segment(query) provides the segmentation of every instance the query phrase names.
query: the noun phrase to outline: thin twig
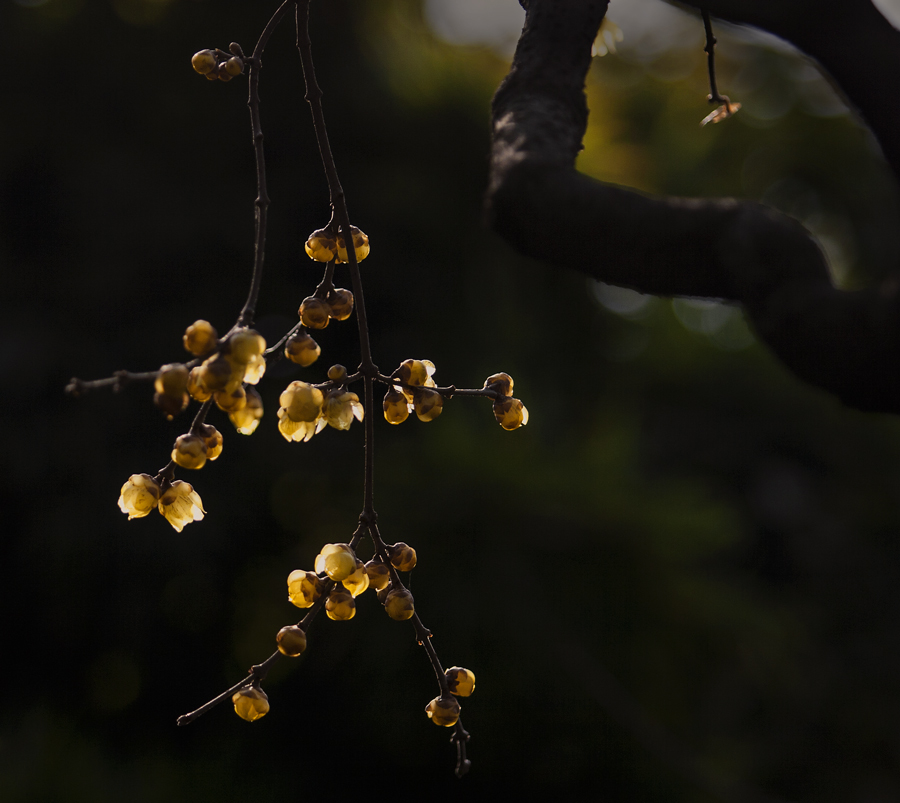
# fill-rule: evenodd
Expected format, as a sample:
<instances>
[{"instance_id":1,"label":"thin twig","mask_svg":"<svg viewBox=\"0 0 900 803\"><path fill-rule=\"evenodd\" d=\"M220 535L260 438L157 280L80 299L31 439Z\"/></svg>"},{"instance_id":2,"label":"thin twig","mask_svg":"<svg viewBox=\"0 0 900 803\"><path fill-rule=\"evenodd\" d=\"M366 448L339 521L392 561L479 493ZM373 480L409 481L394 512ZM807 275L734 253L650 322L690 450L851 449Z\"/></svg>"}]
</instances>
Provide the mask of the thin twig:
<instances>
[{"instance_id":1,"label":"thin twig","mask_svg":"<svg viewBox=\"0 0 900 803\"><path fill-rule=\"evenodd\" d=\"M443 667L432 642L432 633L423 623L415 611L410 620L413 625L418 643L423 647L434 671L441 691L440 697L451 698L452 694ZM377 554L388 568L392 587L408 590L402 582L396 569L390 561L386 545L375 522L368 522L368 528ZM457 745L457 765L455 770L457 777L461 777L471 768L471 763L466 756L466 744L470 736L463 726L461 719L457 719L456 729L451 739Z\"/></svg>"},{"instance_id":2,"label":"thin twig","mask_svg":"<svg viewBox=\"0 0 900 803\"><path fill-rule=\"evenodd\" d=\"M177 726L181 726L189 724L242 689L254 685L260 684L267 676L272 666L284 656L280 651L276 650L268 659L250 668L248 676L195 710L179 717L176 721ZM304 633L308 632L312 623L327 601L329 593L336 583L329 579L323 582L322 591L319 597L303 618L297 625ZM351 548L355 550L365 531L361 524L354 533L349 543Z\"/></svg>"},{"instance_id":3,"label":"thin twig","mask_svg":"<svg viewBox=\"0 0 900 803\"><path fill-rule=\"evenodd\" d=\"M154 381L159 376L159 371L137 373L122 370L115 372L113 376L91 381L86 381L73 377L65 388L65 394L77 397L86 392L110 386L114 392L118 392L127 384L131 382L143 382Z\"/></svg>"},{"instance_id":4,"label":"thin twig","mask_svg":"<svg viewBox=\"0 0 900 803\"><path fill-rule=\"evenodd\" d=\"M713 34L709 12L704 9L701 12L704 24L706 39L704 50L707 54L708 69L710 88L710 93L707 100L712 104L719 103L723 103L726 108L726 113L730 115L732 112L729 97L720 95L717 88L715 62L715 46L717 42Z\"/></svg>"},{"instance_id":5,"label":"thin twig","mask_svg":"<svg viewBox=\"0 0 900 803\"><path fill-rule=\"evenodd\" d=\"M253 272L248 296L237 322L237 326L252 326L261 285L265 246L267 219L267 211L270 201L267 191L263 138L260 120L259 103L259 82L262 54L274 30L284 17L295 0L284 0L265 26L251 57L247 60L249 72L249 93L248 104L250 111L257 172L257 197L255 201L255 214L256 222Z\"/></svg>"},{"instance_id":6,"label":"thin twig","mask_svg":"<svg viewBox=\"0 0 900 803\"><path fill-rule=\"evenodd\" d=\"M345 197L338 175L328 136L321 99L323 93L317 82L308 28L310 0L301 0L297 3L295 12L296 34L296 44L300 55L305 85L305 98L309 104L318 145L329 188L332 210L344 242L350 271L359 331L361 359L360 369L364 375L364 408L368 413L364 420L365 439L364 456L364 494L363 515L370 519L375 520L373 481L374 477L374 428L373 413L374 405L373 378L378 372L372 358L363 288L350 229L350 220Z\"/></svg>"}]
</instances>

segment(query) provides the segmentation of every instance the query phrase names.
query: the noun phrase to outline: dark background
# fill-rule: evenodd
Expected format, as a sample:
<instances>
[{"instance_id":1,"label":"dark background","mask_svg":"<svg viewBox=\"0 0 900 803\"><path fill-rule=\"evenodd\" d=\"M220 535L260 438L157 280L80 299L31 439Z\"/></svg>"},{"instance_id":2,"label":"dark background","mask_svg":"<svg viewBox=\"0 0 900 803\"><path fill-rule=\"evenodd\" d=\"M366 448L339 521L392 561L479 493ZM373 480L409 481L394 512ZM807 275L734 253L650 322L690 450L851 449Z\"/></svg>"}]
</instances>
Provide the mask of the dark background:
<instances>
[{"instance_id":1,"label":"dark background","mask_svg":"<svg viewBox=\"0 0 900 803\"><path fill-rule=\"evenodd\" d=\"M878 802L900 800L900 599L900 429L893 419L856 413L794 379L757 345L734 309L625 295L524 260L480 225L489 143L489 100L509 61L488 47L441 42L411 0L314 3L311 30L332 142L353 219L372 239L363 271L376 361L387 373L406 357L433 360L439 382L474 387L499 369L511 373L532 421L515 433L501 431L483 400L453 399L435 423L376 424L376 504L385 538L412 543L420 557L410 585L443 662L473 669L478 690L463 706L474 768L463 782L453 778L454 750L422 712L438 688L408 626L389 620L368 591L350 623L316 622L305 657L273 672L266 684L272 713L250 726L224 705L185 729L174 720L234 683L273 650L276 630L300 617L286 601L284 578L294 568L309 568L322 543L348 539L362 503L362 427L324 432L305 444L286 444L275 428L278 393L294 378L320 382L331 363L358 364L355 319L323 331L321 360L309 370L278 365L260 385L267 413L253 437L238 436L218 410L210 419L225 434L224 456L199 472L180 472L201 494L209 516L178 534L157 514L129 523L115 505L120 486L132 472L157 472L190 417L167 422L152 405L149 385L67 399L62 390L71 375L89 379L184 359L180 334L199 317L226 331L245 298L252 258L254 171L244 78L212 85L190 70L191 53L238 40L249 53L270 12L263 4L180 0L23 0L0 8L6 79L0 138L0 242L5 459L2 550L5 689L0 724L0 799L12 801L265 801L332 792L356 797L384 790L448 799L504 790L523 798L588 790L609 801L793 800ZM761 198L795 215L818 235L847 287L875 280L896 260L896 201L874 144L802 60L726 30L720 38L722 89L745 104L735 119L707 128L702 43L691 39L656 51L627 48L629 29L621 53L597 60L587 86L592 113L581 167L600 177L657 192ZM289 22L271 39L262 74L262 114L272 207L258 328L272 343L296 321L296 308L321 277L301 245L330 215Z\"/></svg>"}]
</instances>

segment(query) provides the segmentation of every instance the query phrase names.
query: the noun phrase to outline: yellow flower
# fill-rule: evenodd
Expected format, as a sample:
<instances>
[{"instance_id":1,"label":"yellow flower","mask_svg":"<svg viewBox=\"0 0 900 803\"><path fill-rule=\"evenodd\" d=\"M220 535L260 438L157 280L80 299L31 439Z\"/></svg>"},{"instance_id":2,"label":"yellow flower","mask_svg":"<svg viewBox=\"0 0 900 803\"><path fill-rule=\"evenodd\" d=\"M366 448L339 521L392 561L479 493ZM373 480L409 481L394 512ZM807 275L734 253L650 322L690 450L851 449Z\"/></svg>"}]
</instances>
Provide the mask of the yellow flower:
<instances>
[{"instance_id":1,"label":"yellow flower","mask_svg":"<svg viewBox=\"0 0 900 803\"><path fill-rule=\"evenodd\" d=\"M305 332L301 332L291 336L286 343L284 352L286 357L292 361L304 367L312 365L321 354L321 348L309 334Z\"/></svg>"},{"instance_id":2,"label":"yellow flower","mask_svg":"<svg viewBox=\"0 0 900 803\"><path fill-rule=\"evenodd\" d=\"M510 431L527 424L529 419L529 414L527 409L520 400L509 397L496 400L493 405L494 416L503 429Z\"/></svg>"},{"instance_id":3,"label":"yellow flower","mask_svg":"<svg viewBox=\"0 0 900 803\"><path fill-rule=\"evenodd\" d=\"M266 368L266 359L261 355L254 355L247 364L244 376L243 381L249 384L256 385L264 375Z\"/></svg>"},{"instance_id":4,"label":"yellow flower","mask_svg":"<svg viewBox=\"0 0 900 803\"><path fill-rule=\"evenodd\" d=\"M233 411L229 413L229 418L239 434L250 435L255 431L263 414L263 405L261 397L254 387L250 387L246 389L246 405L239 410Z\"/></svg>"},{"instance_id":5,"label":"yellow flower","mask_svg":"<svg viewBox=\"0 0 900 803\"><path fill-rule=\"evenodd\" d=\"M202 520L206 512L203 508L201 498L189 483L175 480L159 499L158 506L160 512L178 532L182 531L184 526L194 521Z\"/></svg>"},{"instance_id":6,"label":"yellow flower","mask_svg":"<svg viewBox=\"0 0 900 803\"><path fill-rule=\"evenodd\" d=\"M726 102L708 115L699 123L702 128L709 123L718 123L736 113L741 107L741 103L737 102L730 102L727 98L723 98Z\"/></svg>"},{"instance_id":7,"label":"yellow flower","mask_svg":"<svg viewBox=\"0 0 900 803\"><path fill-rule=\"evenodd\" d=\"M460 714L460 704L453 698L435 697L426 707L426 714L435 724L446 727L450 727L456 724Z\"/></svg>"},{"instance_id":8,"label":"yellow flower","mask_svg":"<svg viewBox=\"0 0 900 803\"><path fill-rule=\"evenodd\" d=\"M370 252L370 248L369 239L367 235L355 226L350 225L350 231L354 248L356 259L358 263L365 259ZM336 262L340 264L348 261L348 255L343 236L338 234L336 241L337 258Z\"/></svg>"},{"instance_id":9,"label":"yellow flower","mask_svg":"<svg viewBox=\"0 0 900 803\"><path fill-rule=\"evenodd\" d=\"M294 381L288 386L279 399L281 406L278 412L279 422L277 427L287 441L307 441L325 426L325 422L321 415L324 398L321 390L301 381Z\"/></svg>"},{"instance_id":10,"label":"yellow flower","mask_svg":"<svg viewBox=\"0 0 900 803\"><path fill-rule=\"evenodd\" d=\"M289 601L298 608L310 608L321 595L323 582L312 572L301 570L293 570L287 578Z\"/></svg>"},{"instance_id":11,"label":"yellow flower","mask_svg":"<svg viewBox=\"0 0 900 803\"><path fill-rule=\"evenodd\" d=\"M244 720L252 722L264 716L270 709L267 696L263 690L257 687L246 687L233 694L232 700L236 713Z\"/></svg>"},{"instance_id":12,"label":"yellow flower","mask_svg":"<svg viewBox=\"0 0 900 803\"><path fill-rule=\"evenodd\" d=\"M337 246L334 237L324 229L320 229L313 232L309 237L305 245L305 249L308 255L314 260L322 262L330 262L336 258L337 252Z\"/></svg>"},{"instance_id":13,"label":"yellow flower","mask_svg":"<svg viewBox=\"0 0 900 803\"><path fill-rule=\"evenodd\" d=\"M339 430L348 430L354 417L361 422L364 416L364 411L357 394L337 389L329 392L325 398L322 410L322 417L325 423Z\"/></svg>"},{"instance_id":14,"label":"yellow flower","mask_svg":"<svg viewBox=\"0 0 900 803\"><path fill-rule=\"evenodd\" d=\"M227 356L235 363L239 365L246 365L252 360L260 356L265 351L266 345L264 338L253 329L241 328L231 335L226 342L227 350Z\"/></svg>"},{"instance_id":15,"label":"yellow flower","mask_svg":"<svg viewBox=\"0 0 900 803\"><path fill-rule=\"evenodd\" d=\"M149 514L157 505L160 495L160 488L157 482L147 474L134 474L122 487L118 504L123 513L127 513L129 519L143 517Z\"/></svg>"},{"instance_id":16,"label":"yellow flower","mask_svg":"<svg viewBox=\"0 0 900 803\"><path fill-rule=\"evenodd\" d=\"M180 466L189 469L200 469L205 465L208 455L208 448L204 438L188 433L178 437L170 457Z\"/></svg>"}]
</instances>

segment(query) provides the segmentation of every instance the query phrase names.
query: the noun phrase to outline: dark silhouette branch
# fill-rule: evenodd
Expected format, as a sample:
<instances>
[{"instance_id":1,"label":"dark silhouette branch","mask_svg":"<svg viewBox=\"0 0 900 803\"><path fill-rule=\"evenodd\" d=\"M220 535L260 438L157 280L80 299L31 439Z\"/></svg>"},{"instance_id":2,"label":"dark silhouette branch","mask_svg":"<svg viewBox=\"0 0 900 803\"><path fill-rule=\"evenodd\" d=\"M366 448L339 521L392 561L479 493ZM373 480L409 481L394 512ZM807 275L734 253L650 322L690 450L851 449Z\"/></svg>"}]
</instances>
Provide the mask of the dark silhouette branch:
<instances>
[{"instance_id":1,"label":"dark silhouette branch","mask_svg":"<svg viewBox=\"0 0 900 803\"><path fill-rule=\"evenodd\" d=\"M742 304L758 335L798 377L838 396L845 404L865 410L900 413L898 281L889 282L879 289L844 293L832 285L824 256L811 237L796 221L753 202L651 197L578 174L574 165L588 121L583 85L591 59L591 45L608 6L606 0L527 0L525 24L510 72L494 96L491 177L486 202L489 224L522 253L556 266L577 269L597 279L652 294L710 297ZM762 24L778 35L794 34L816 56L846 32L831 19L827 27L818 20L827 15L806 0L776 4L734 1L708 4L710 11L735 21ZM883 112L871 97L872 87L859 77L865 72L875 86L873 68L850 69L838 59L831 77L850 76L847 93L878 135L885 120L894 121L897 111ZM900 59L897 32L877 13L859 12L880 59L888 42L895 42L895 52L885 55L882 67ZM785 5L817 20L807 29L795 22ZM882 137L889 162L895 149ZM866 37L856 31L851 36L857 42ZM858 98L850 91L863 86Z\"/></svg>"}]
</instances>

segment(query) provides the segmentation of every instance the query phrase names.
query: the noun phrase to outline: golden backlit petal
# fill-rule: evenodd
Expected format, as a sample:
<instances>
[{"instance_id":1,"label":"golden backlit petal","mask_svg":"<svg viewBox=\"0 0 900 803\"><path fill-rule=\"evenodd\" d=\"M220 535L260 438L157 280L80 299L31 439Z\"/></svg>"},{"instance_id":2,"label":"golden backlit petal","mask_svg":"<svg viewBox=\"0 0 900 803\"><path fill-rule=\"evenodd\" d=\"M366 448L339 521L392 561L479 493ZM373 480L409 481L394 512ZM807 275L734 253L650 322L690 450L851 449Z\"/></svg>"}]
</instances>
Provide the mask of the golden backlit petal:
<instances>
[{"instance_id":1,"label":"golden backlit petal","mask_svg":"<svg viewBox=\"0 0 900 803\"><path fill-rule=\"evenodd\" d=\"M721 105L715 110L704 118L700 123L701 128L705 126L709 123L717 123L735 114L741 107L740 102L729 102L729 103Z\"/></svg>"}]
</instances>

